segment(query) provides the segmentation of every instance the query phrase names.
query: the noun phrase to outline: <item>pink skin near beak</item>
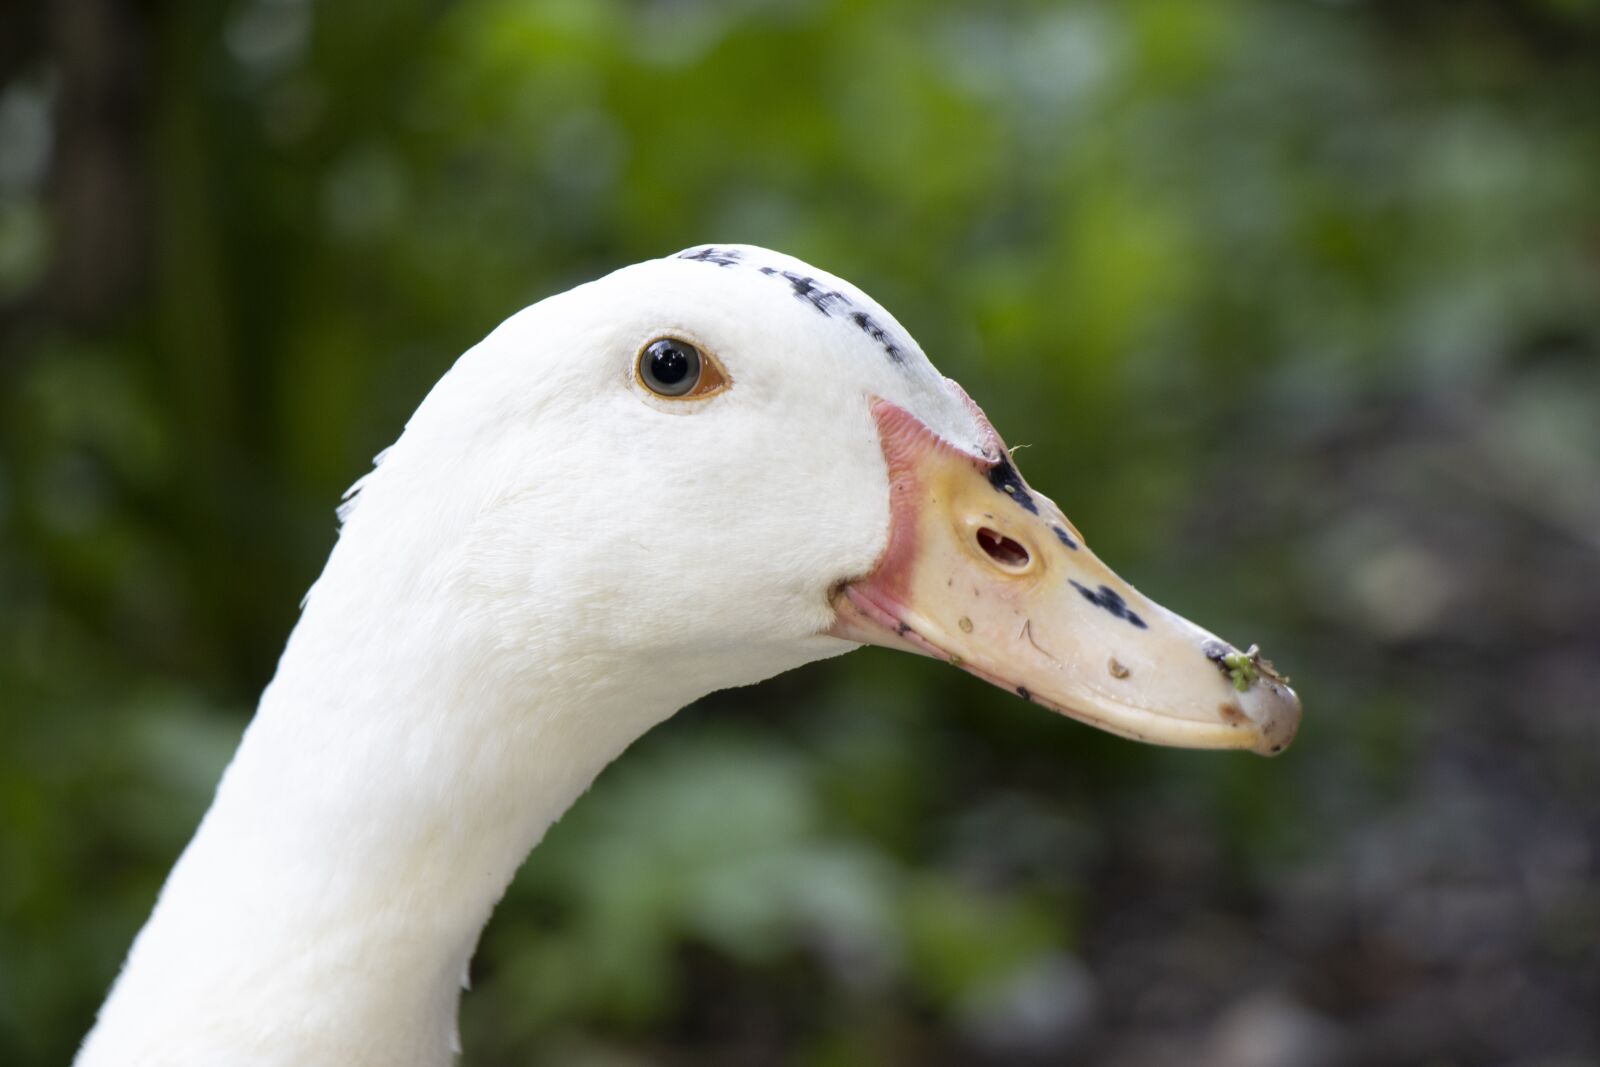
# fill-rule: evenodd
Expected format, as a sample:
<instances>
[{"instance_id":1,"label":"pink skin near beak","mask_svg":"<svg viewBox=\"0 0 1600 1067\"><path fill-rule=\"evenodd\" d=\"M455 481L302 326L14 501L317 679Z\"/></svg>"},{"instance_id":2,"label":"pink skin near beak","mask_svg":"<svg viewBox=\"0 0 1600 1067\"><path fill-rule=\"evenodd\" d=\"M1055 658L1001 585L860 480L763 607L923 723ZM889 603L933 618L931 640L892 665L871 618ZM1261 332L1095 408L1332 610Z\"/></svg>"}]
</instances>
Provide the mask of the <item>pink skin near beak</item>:
<instances>
[{"instance_id":1,"label":"pink skin near beak","mask_svg":"<svg viewBox=\"0 0 1600 1067\"><path fill-rule=\"evenodd\" d=\"M1027 699L1122 736L1159 744L1198 748L1238 748L1272 756L1286 749L1297 729L1302 711L1297 695L1253 650L1244 653L1139 594L1097 558L1055 504L1023 483L998 435L974 403L967 401L988 436L984 456L975 456L941 439L907 411L881 398L872 402L890 475L891 523L887 549L872 573L843 585L834 595L836 637L923 653L950 662Z\"/></svg>"}]
</instances>

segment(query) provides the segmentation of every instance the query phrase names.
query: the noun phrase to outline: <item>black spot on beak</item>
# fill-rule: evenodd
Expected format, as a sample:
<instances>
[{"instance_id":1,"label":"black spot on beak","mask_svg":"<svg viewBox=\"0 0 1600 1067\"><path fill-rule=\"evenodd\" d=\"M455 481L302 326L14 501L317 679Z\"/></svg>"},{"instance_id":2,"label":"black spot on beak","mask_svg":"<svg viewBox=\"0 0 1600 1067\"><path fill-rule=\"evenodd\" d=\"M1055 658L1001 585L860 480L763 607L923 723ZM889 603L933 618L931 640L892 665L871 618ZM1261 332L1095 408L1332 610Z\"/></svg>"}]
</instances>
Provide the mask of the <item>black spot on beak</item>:
<instances>
[{"instance_id":1,"label":"black spot on beak","mask_svg":"<svg viewBox=\"0 0 1600 1067\"><path fill-rule=\"evenodd\" d=\"M1068 548L1072 550L1077 550L1079 545L1064 528L1058 525L1053 525L1052 530L1060 542Z\"/></svg>"},{"instance_id":2,"label":"black spot on beak","mask_svg":"<svg viewBox=\"0 0 1600 1067\"><path fill-rule=\"evenodd\" d=\"M1008 495L1026 510L1035 515L1039 514L1038 507L1024 487L1019 474L1006 456L1002 456L990 470L988 475L990 483L995 489Z\"/></svg>"},{"instance_id":3,"label":"black spot on beak","mask_svg":"<svg viewBox=\"0 0 1600 1067\"><path fill-rule=\"evenodd\" d=\"M1143 619L1129 608L1121 595L1104 585L1092 591L1075 580L1069 579L1070 584L1089 602L1128 622L1139 629L1148 629L1147 625Z\"/></svg>"},{"instance_id":4,"label":"black spot on beak","mask_svg":"<svg viewBox=\"0 0 1600 1067\"><path fill-rule=\"evenodd\" d=\"M1026 701L1032 702L1033 696L1030 690L1024 686L1016 686L1016 694Z\"/></svg>"}]
</instances>

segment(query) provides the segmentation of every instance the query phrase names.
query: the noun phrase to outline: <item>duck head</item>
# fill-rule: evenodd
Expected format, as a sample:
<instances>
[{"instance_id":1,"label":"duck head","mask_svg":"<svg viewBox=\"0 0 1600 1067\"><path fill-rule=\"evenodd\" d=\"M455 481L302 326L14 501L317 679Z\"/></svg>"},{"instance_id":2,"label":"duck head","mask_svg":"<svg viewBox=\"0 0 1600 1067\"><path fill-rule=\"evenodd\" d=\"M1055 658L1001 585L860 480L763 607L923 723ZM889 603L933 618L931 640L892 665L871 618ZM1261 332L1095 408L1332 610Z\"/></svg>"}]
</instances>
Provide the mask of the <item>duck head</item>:
<instances>
[{"instance_id":1,"label":"duck head","mask_svg":"<svg viewBox=\"0 0 1600 1067\"><path fill-rule=\"evenodd\" d=\"M397 446L458 453L452 478L479 479L466 570L510 638L549 647L574 637L562 655L592 657L600 670L632 669L684 700L869 643L943 659L1039 705L1120 735L1160 744L1278 753L1291 741L1301 716L1298 698L1254 651L1244 652L1151 601L1108 569L1057 505L1025 482L993 426L959 386L936 371L913 339L888 312L851 284L796 259L753 246L715 244L632 266L533 306L504 323L445 377Z\"/></svg>"},{"instance_id":2,"label":"duck head","mask_svg":"<svg viewBox=\"0 0 1600 1067\"><path fill-rule=\"evenodd\" d=\"M489 914L527 852L604 766L645 730L694 698L873 642L946 660L1034 702L1119 734L1155 743L1277 752L1291 740L1300 712L1295 696L1267 666L1147 600L1105 567L1057 507L1023 480L987 419L880 306L846 282L786 256L747 246L707 246L624 269L523 310L466 353L433 389L345 509L340 536L199 831L176 865L77 1063L182 1063L347 1061L451 1064L458 985Z\"/></svg>"}]
</instances>

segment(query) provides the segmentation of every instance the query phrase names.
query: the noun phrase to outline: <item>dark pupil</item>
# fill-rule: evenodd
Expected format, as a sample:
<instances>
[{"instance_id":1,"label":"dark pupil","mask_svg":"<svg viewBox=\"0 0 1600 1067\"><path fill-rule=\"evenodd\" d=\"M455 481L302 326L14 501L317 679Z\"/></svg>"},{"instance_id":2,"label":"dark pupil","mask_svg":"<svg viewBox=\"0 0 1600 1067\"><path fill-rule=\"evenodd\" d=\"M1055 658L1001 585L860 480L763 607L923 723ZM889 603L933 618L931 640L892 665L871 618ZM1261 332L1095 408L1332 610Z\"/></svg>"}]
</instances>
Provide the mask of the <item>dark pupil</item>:
<instances>
[{"instance_id":1,"label":"dark pupil","mask_svg":"<svg viewBox=\"0 0 1600 1067\"><path fill-rule=\"evenodd\" d=\"M689 372L689 360L686 354L676 346L664 343L657 346L652 353L652 369L656 378L664 384L671 385L681 382Z\"/></svg>"}]
</instances>

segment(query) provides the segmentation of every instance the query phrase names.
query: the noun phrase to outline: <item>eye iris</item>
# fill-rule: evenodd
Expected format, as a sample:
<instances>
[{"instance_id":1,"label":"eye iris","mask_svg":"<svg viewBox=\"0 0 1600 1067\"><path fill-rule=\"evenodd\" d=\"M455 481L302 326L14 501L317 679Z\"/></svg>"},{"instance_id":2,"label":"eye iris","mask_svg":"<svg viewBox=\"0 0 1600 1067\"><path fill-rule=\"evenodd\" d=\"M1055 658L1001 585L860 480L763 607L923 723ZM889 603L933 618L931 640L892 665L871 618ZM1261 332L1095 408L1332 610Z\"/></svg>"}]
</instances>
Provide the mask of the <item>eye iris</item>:
<instances>
[{"instance_id":1,"label":"eye iris","mask_svg":"<svg viewBox=\"0 0 1600 1067\"><path fill-rule=\"evenodd\" d=\"M700 354L691 344L671 339L663 339L654 342L647 347L641 359L641 375L648 387L660 394L674 396L690 392L700 376Z\"/></svg>"}]
</instances>

